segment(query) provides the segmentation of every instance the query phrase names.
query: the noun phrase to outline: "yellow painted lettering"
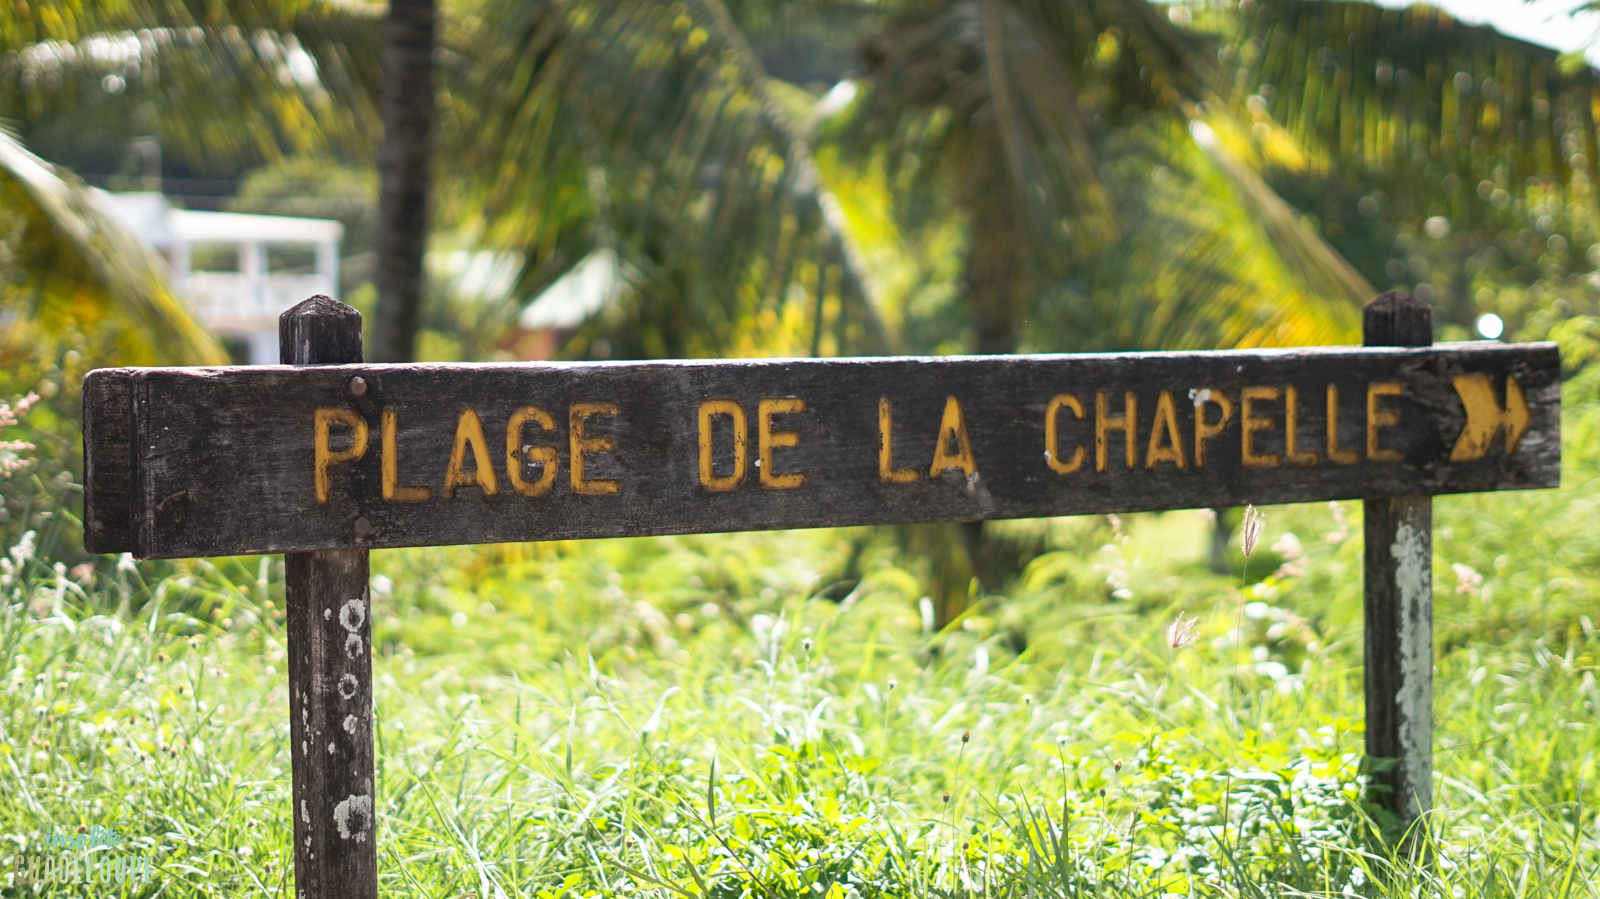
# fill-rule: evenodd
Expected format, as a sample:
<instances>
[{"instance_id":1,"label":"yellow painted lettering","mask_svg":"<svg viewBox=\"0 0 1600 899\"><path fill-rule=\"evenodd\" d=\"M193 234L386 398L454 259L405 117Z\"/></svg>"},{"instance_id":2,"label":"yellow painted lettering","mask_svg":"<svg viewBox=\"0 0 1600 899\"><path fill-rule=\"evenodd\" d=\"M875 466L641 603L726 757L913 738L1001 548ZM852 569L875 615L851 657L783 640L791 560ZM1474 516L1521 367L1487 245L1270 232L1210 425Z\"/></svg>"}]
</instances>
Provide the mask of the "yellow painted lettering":
<instances>
[{"instance_id":1,"label":"yellow painted lettering","mask_svg":"<svg viewBox=\"0 0 1600 899\"><path fill-rule=\"evenodd\" d=\"M497 479L491 463L479 416L474 408L468 406L459 415L452 451L445 475L442 496L447 499L452 498L459 487L474 486L481 488L487 498L498 494ZM464 469L466 452L470 447L475 465L470 473Z\"/></svg>"},{"instance_id":2,"label":"yellow painted lettering","mask_svg":"<svg viewBox=\"0 0 1600 899\"><path fill-rule=\"evenodd\" d=\"M559 459L557 447L549 445L522 445L524 428L531 423L536 424L544 431L554 431L557 425L549 412L537 406L525 406L516 410L509 418L506 435L507 475L512 487L518 495L534 497L544 494L551 489L558 475ZM524 466L540 465L540 478L531 482L525 479Z\"/></svg>"},{"instance_id":3,"label":"yellow painted lettering","mask_svg":"<svg viewBox=\"0 0 1600 899\"><path fill-rule=\"evenodd\" d=\"M962 406L958 397L948 396L943 413L932 464L930 468L930 477L939 477L946 469L959 468L966 475L972 475L977 469L970 443ZM955 447L954 451L950 450L953 441Z\"/></svg>"},{"instance_id":4,"label":"yellow painted lettering","mask_svg":"<svg viewBox=\"0 0 1600 899\"><path fill-rule=\"evenodd\" d=\"M314 486L318 503L328 503L331 491L330 468L335 465L356 460L363 456L368 443L368 425L364 418L352 410L336 407L318 407L314 414ZM351 447L343 450L333 450L330 444L332 427L337 423L351 430Z\"/></svg>"},{"instance_id":5,"label":"yellow painted lettering","mask_svg":"<svg viewBox=\"0 0 1600 899\"><path fill-rule=\"evenodd\" d=\"M881 398L878 407L878 416L880 435L879 470L880 481L886 483L906 484L918 481L922 472L913 468L898 468L894 466L892 437L893 427L893 415L891 401L887 398Z\"/></svg>"},{"instance_id":6,"label":"yellow painted lettering","mask_svg":"<svg viewBox=\"0 0 1600 899\"><path fill-rule=\"evenodd\" d=\"M1046 461L1051 470L1059 474L1069 474L1081 469L1086 457L1086 449L1081 443L1075 448L1070 459L1063 461L1060 455L1059 442L1059 415L1062 409L1070 409L1079 421L1085 417L1085 410L1079 399L1071 393L1061 393L1052 398L1047 408L1045 422Z\"/></svg>"},{"instance_id":7,"label":"yellow painted lettering","mask_svg":"<svg viewBox=\"0 0 1600 899\"><path fill-rule=\"evenodd\" d=\"M1122 416L1110 416L1106 394L1102 392L1096 393L1096 420L1095 427L1096 471L1107 471L1109 452L1109 431L1118 430L1124 431L1126 466L1130 470L1137 466L1137 393L1130 391L1125 393L1124 412Z\"/></svg>"},{"instance_id":8,"label":"yellow painted lettering","mask_svg":"<svg viewBox=\"0 0 1600 899\"><path fill-rule=\"evenodd\" d=\"M1359 462L1361 457L1359 451L1343 449L1339 446L1339 393L1337 385L1329 384L1326 389L1326 423L1327 443L1326 448L1328 458L1335 463L1347 465Z\"/></svg>"},{"instance_id":9,"label":"yellow painted lettering","mask_svg":"<svg viewBox=\"0 0 1600 899\"><path fill-rule=\"evenodd\" d=\"M381 491L383 499L388 502L407 503L424 502L431 498L431 488L424 485L401 485L399 475L399 456L397 440L398 420L398 410L392 407L383 409L381 415Z\"/></svg>"},{"instance_id":10,"label":"yellow painted lettering","mask_svg":"<svg viewBox=\"0 0 1600 899\"><path fill-rule=\"evenodd\" d=\"M1247 386L1242 389L1241 400L1241 460L1244 467L1257 468L1277 467L1280 463L1280 458L1277 454L1269 453L1259 454L1254 451L1254 434L1258 431L1270 429L1273 421L1266 417L1254 417L1253 403L1257 401L1268 401L1278 399L1280 392L1277 387L1255 386Z\"/></svg>"},{"instance_id":11,"label":"yellow painted lettering","mask_svg":"<svg viewBox=\"0 0 1600 899\"><path fill-rule=\"evenodd\" d=\"M585 453L608 452L614 450L614 439L608 436L590 436L585 433L586 421L593 416L614 416L620 414L620 407L614 402L595 402L591 403L575 403L569 408L570 470L571 489L575 494L593 496L618 494L621 489L620 481L613 479L589 479L585 477L586 466Z\"/></svg>"},{"instance_id":12,"label":"yellow painted lettering","mask_svg":"<svg viewBox=\"0 0 1600 899\"><path fill-rule=\"evenodd\" d=\"M1158 462L1173 462L1180 471L1186 469L1187 463L1171 390L1162 390L1160 393L1147 449L1145 467L1153 470Z\"/></svg>"},{"instance_id":13,"label":"yellow painted lettering","mask_svg":"<svg viewBox=\"0 0 1600 899\"><path fill-rule=\"evenodd\" d=\"M707 400L700 403L698 417L699 476L701 485L709 492L725 492L733 490L743 482L748 466L748 428L746 415L742 406L733 400ZM715 474L713 463L713 416L726 415L731 421L733 428L733 447L734 455L733 470L730 474L719 476Z\"/></svg>"},{"instance_id":14,"label":"yellow painted lettering","mask_svg":"<svg viewBox=\"0 0 1600 899\"><path fill-rule=\"evenodd\" d=\"M1393 426L1399 423L1398 413L1379 409L1379 398L1383 396L1397 396L1403 394L1403 385L1399 382L1375 382L1368 385L1367 397L1366 455L1370 461L1400 461L1404 456L1397 450L1380 448L1380 428Z\"/></svg>"},{"instance_id":15,"label":"yellow painted lettering","mask_svg":"<svg viewBox=\"0 0 1600 899\"><path fill-rule=\"evenodd\" d=\"M1298 423L1298 396L1296 387L1291 385L1285 387L1286 443L1285 459L1289 464L1301 466L1312 466L1320 463L1321 455L1314 451L1302 451L1298 449L1297 427Z\"/></svg>"},{"instance_id":16,"label":"yellow painted lettering","mask_svg":"<svg viewBox=\"0 0 1600 899\"><path fill-rule=\"evenodd\" d=\"M806 484L806 474L798 472L779 473L774 470L773 449L796 446L799 442L799 433L791 431L773 431L771 418L775 415L801 413L807 407L803 398L786 398L761 400L758 406L758 432L759 478L763 487L773 489L794 489Z\"/></svg>"},{"instance_id":17,"label":"yellow painted lettering","mask_svg":"<svg viewBox=\"0 0 1600 899\"><path fill-rule=\"evenodd\" d=\"M1221 435L1231 420L1233 413L1233 403L1225 391L1217 388L1205 387L1193 391L1191 395L1194 401L1195 417L1195 463L1197 467L1205 467L1206 461L1207 441ZM1216 422L1207 422L1204 407L1209 403L1219 407L1221 414Z\"/></svg>"}]
</instances>

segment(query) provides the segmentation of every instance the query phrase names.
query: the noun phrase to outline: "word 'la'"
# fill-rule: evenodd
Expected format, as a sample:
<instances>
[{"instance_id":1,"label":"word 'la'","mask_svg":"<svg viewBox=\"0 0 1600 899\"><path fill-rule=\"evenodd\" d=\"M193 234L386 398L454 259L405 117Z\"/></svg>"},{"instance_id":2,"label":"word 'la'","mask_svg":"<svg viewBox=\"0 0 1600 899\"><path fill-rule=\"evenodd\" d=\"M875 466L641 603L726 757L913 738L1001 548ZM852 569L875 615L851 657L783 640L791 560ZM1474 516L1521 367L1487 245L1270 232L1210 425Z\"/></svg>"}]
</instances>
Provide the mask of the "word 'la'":
<instances>
[{"instance_id":1,"label":"word 'la'","mask_svg":"<svg viewBox=\"0 0 1600 899\"><path fill-rule=\"evenodd\" d=\"M1060 476L1087 469L1092 454L1094 472L1113 468L1112 435L1120 438L1124 468L1205 468L1210 445L1237 422L1241 465L1247 468L1402 461L1401 451L1383 446L1382 431L1399 424L1399 413L1383 406L1385 399L1402 396L1405 386L1396 380L1368 383L1365 393L1365 429L1347 444L1339 429L1340 388L1328 384L1318 399L1326 405L1321 435L1305 435L1301 422L1304 399L1296 386L1245 385L1235 399L1225 390L1206 386L1187 392L1193 415L1181 415L1173 390L1158 391L1148 433L1140 433L1140 394L1127 390L1120 398L1099 390L1090 405L1072 391L1055 394L1045 405L1043 464ZM1501 405L1487 375L1471 374L1453 378L1468 418L1449 457L1452 462L1474 461L1488 455L1495 437L1503 433L1505 455L1511 455L1531 424L1523 389L1514 377L1505 378L1505 403ZM746 482L751 462L750 415L744 405L731 399L707 399L698 406L698 472L701 488L714 494L735 490ZM970 478L978 470L960 398L946 397L931 461L926 469L896 463L893 401L885 397L878 402L878 476L885 484L910 484L954 470ZM559 477L560 455L555 444L524 444L530 428L548 434L557 431L556 418L544 408L528 405L515 410L507 420L504 435L504 469L512 491L531 498L550 492ZM371 429L365 417L345 407L320 407L314 418L314 487L318 503L330 501L332 467L362 458L368 450ZM765 489L797 489L808 483L805 471L781 471L775 451L800 445L801 433L780 419L807 412L806 401L796 396L760 399L755 409L758 482ZM493 498L501 488L479 412L469 405L460 412L439 492L448 500L461 488L474 487ZM601 496L621 493L620 480L588 476L590 456L616 451L615 438L588 433L590 420L623 414L615 402L572 403L567 414L569 485L574 495ZM399 410L385 407L380 415L381 496L390 503L418 503L433 498L433 486L400 482ZM716 470L716 423L722 419L731 429L731 469ZM1282 404L1282 454L1262 449L1261 437L1278 429L1278 420L1265 412L1266 404ZM1062 436L1062 424L1092 419L1093 438L1067 445ZM349 446L333 449L334 428L348 431ZM1184 417L1192 438L1184 437Z\"/></svg>"}]
</instances>

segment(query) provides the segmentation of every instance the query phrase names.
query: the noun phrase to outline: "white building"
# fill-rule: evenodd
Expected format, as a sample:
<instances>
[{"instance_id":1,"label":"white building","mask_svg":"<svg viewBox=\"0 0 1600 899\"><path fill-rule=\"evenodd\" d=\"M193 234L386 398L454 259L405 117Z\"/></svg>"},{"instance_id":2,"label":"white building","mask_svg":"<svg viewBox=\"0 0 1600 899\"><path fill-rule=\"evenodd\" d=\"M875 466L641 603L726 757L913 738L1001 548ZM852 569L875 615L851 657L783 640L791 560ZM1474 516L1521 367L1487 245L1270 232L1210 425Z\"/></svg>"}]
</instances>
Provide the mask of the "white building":
<instances>
[{"instance_id":1,"label":"white building","mask_svg":"<svg viewBox=\"0 0 1600 899\"><path fill-rule=\"evenodd\" d=\"M525 360L548 360L553 358L567 337L587 320L624 295L632 286L629 276L631 271L614 250L602 248L588 254L546 288L520 315L509 348L516 357Z\"/></svg>"},{"instance_id":2,"label":"white building","mask_svg":"<svg viewBox=\"0 0 1600 899\"><path fill-rule=\"evenodd\" d=\"M97 191L111 213L167 257L175 286L185 295L203 327L238 348L241 361L256 364L278 363L278 316L282 311L315 294L338 298L339 245L343 229L339 221L176 209L159 193L113 193Z\"/></svg>"}]
</instances>

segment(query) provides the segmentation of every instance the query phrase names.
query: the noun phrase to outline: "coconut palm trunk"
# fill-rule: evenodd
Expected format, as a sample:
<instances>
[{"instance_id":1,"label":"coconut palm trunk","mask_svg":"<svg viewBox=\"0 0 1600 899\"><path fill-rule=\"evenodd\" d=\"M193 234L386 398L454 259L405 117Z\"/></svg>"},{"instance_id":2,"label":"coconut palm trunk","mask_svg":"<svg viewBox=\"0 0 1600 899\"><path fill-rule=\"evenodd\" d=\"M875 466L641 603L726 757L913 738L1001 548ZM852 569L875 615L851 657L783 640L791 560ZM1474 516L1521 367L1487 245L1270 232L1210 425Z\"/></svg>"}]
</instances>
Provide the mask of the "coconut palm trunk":
<instances>
[{"instance_id":1,"label":"coconut palm trunk","mask_svg":"<svg viewBox=\"0 0 1600 899\"><path fill-rule=\"evenodd\" d=\"M970 231L965 270L967 300L976 334L976 351L981 354L1009 354L1017 351L1019 326L1026 313L1026 235L1018 233L1016 204L1007 202L1013 187L1004 173L990 166L969 188L966 205L969 211Z\"/></svg>"},{"instance_id":2,"label":"coconut palm trunk","mask_svg":"<svg viewBox=\"0 0 1600 899\"><path fill-rule=\"evenodd\" d=\"M433 0L390 0L384 31L382 112L384 135L379 164L381 182L375 280L378 295L376 317L369 346L371 362L407 362L413 360L423 298L424 278L423 264L428 234L429 167L434 109L432 62L436 16Z\"/></svg>"}]
</instances>

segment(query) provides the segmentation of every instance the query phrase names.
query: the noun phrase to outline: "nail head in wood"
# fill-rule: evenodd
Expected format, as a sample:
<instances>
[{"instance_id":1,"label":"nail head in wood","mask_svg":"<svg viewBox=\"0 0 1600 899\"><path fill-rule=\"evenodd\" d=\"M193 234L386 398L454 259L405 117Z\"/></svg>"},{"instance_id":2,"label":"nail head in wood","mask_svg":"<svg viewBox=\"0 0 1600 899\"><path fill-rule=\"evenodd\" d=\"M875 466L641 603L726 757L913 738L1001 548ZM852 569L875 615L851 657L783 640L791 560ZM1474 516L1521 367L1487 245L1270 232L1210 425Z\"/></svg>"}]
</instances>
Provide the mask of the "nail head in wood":
<instances>
[{"instance_id":1,"label":"nail head in wood","mask_svg":"<svg viewBox=\"0 0 1600 899\"><path fill-rule=\"evenodd\" d=\"M365 379L359 376L355 376L350 379L349 384L349 392L354 396L360 397L366 393L367 387Z\"/></svg>"}]
</instances>

